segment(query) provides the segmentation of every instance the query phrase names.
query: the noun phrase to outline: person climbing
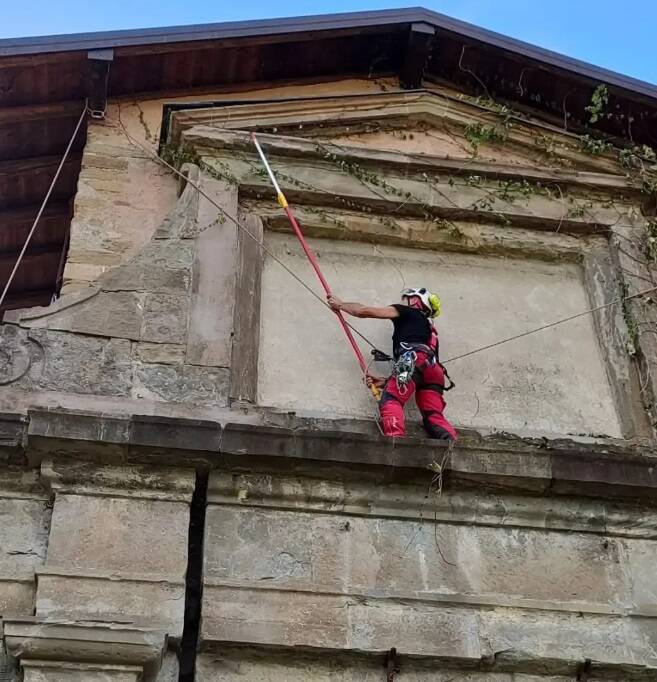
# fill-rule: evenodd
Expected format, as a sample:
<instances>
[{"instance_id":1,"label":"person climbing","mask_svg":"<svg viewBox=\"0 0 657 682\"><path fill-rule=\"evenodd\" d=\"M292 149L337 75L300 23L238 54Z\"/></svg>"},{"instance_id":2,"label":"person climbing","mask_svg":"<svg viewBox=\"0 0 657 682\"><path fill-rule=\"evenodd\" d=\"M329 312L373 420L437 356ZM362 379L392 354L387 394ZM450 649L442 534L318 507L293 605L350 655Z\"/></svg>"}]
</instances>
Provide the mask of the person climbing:
<instances>
[{"instance_id":1,"label":"person climbing","mask_svg":"<svg viewBox=\"0 0 657 682\"><path fill-rule=\"evenodd\" d=\"M381 307L373 307L354 302L344 302L333 296L328 296L329 306L335 311L341 311L355 317L392 320L394 329L392 338L394 365L392 375L386 379L368 374L366 383L383 389L379 405L383 431L386 436L397 437L405 435L404 405L415 394L416 403L422 415L424 427L431 438L452 441L456 440L456 430L444 416L445 402L442 394L454 385L452 381L447 389L444 380L449 377L438 359L439 346L437 333L431 319L440 314L440 299L425 288L408 288L401 291L402 303Z\"/></svg>"}]
</instances>

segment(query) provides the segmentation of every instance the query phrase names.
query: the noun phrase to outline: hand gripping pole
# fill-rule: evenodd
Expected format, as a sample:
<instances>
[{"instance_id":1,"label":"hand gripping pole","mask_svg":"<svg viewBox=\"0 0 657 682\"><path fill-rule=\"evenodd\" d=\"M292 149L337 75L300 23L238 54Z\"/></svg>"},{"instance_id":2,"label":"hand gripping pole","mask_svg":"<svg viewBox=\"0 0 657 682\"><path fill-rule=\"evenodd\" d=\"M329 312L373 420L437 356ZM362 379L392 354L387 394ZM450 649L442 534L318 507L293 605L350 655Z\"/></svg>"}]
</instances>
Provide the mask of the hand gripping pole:
<instances>
[{"instance_id":1,"label":"hand gripping pole","mask_svg":"<svg viewBox=\"0 0 657 682\"><path fill-rule=\"evenodd\" d=\"M252 132L251 137L274 188L276 192L279 205L283 208L296 235L327 296L331 296L332 292L320 269L314 254L308 245L301 229L289 206L285 196L280 187L254 132ZM367 371L367 365L360 349L355 340L351 331L345 321L341 311L334 311L360 366L364 375ZM380 399L380 390L373 385L370 390L376 399Z\"/></svg>"}]
</instances>

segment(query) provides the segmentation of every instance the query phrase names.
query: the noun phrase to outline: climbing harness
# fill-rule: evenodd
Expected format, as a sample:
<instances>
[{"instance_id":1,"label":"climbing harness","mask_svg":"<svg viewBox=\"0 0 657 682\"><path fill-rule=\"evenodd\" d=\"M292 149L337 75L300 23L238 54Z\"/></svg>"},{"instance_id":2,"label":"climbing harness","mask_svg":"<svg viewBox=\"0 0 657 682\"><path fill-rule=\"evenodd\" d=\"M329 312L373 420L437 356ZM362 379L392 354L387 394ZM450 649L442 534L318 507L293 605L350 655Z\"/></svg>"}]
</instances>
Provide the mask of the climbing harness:
<instances>
[{"instance_id":1,"label":"climbing harness","mask_svg":"<svg viewBox=\"0 0 657 682\"><path fill-rule=\"evenodd\" d=\"M285 196L280 187L254 132L252 132L251 137L268 175L276 192L279 205L283 208L296 235L327 296L331 296L332 292L320 269L315 256L307 243L300 227L290 208ZM336 309L335 314L352 348L363 374L367 375L367 367L364 357L353 336L341 312ZM376 400L380 399L380 390L373 385L369 388Z\"/></svg>"},{"instance_id":2,"label":"climbing harness","mask_svg":"<svg viewBox=\"0 0 657 682\"><path fill-rule=\"evenodd\" d=\"M428 365L438 365L442 369L445 379L449 384L435 387L441 394L454 388L456 384L452 379L443 363L439 361L436 351L424 344L411 344L403 343L399 345L403 352L396 359L377 349L372 349L371 353L375 362L392 362L392 374L395 378L398 389L402 395L406 392L408 384L412 379L416 379L416 370L421 371ZM421 367L417 367L417 352L425 354L428 358Z\"/></svg>"}]
</instances>

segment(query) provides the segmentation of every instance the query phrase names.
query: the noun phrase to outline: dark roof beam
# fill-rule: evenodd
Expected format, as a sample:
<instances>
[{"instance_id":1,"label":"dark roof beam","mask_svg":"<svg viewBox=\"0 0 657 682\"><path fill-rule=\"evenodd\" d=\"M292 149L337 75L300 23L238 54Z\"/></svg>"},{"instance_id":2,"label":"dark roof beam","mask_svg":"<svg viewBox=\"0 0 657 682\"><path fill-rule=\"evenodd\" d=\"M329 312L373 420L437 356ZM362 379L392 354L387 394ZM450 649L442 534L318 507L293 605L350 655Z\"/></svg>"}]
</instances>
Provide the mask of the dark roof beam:
<instances>
[{"instance_id":1,"label":"dark roof beam","mask_svg":"<svg viewBox=\"0 0 657 682\"><path fill-rule=\"evenodd\" d=\"M427 23L422 22L410 24L407 46L399 76L400 86L405 89L416 89L421 87L425 71L427 67L433 46L435 35L435 28Z\"/></svg>"},{"instance_id":2,"label":"dark roof beam","mask_svg":"<svg viewBox=\"0 0 657 682\"><path fill-rule=\"evenodd\" d=\"M0 107L0 126L10 125L16 123L25 123L29 121L40 121L46 119L75 118L79 117L81 110L81 103L77 100L58 102L43 104Z\"/></svg>"},{"instance_id":3,"label":"dark roof beam","mask_svg":"<svg viewBox=\"0 0 657 682\"><path fill-rule=\"evenodd\" d=\"M52 243L35 247L29 246L21 261L21 267L32 265L46 261L51 261L53 257L59 258L63 245L61 240L57 243ZM0 252L0 272L7 268L13 268L19 255L18 251Z\"/></svg>"}]
</instances>

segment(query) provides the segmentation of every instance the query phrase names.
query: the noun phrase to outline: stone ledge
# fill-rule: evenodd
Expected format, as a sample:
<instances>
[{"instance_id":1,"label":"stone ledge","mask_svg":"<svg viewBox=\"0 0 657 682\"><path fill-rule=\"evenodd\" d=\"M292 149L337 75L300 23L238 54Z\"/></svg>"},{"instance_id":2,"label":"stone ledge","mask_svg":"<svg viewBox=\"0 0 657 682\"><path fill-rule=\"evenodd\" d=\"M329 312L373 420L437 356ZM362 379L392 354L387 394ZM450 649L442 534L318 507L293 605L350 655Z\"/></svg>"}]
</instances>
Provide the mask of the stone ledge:
<instances>
[{"instance_id":1,"label":"stone ledge","mask_svg":"<svg viewBox=\"0 0 657 682\"><path fill-rule=\"evenodd\" d=\"M419 522L428 519L434 523L562 531L632 538L657 539L657 510L652 506L623 502L575 498L569 495L560 498L519 495L478 489L462 490L452 487L446 495L427 495L427 484L433 474L428 471L423 485L407 482L373 485L371 481L350 479L345 476L336 475L327 480L310 476L296 476L283 473L241 472L217 469L210 474L207 499L208 505L236 509L246 508L297 511L314 514L333 514L384 519L400 519Z\"/></svg>"},{"instance_id":2,"label":"stone ledge","mask_svg":"<svg viewBox=\"0 0 657 682\"><path fill-rule=\"evenodd\" d=\"M138 464L116 467L59 457L55 459L45 459L41 465L41 477L51 492L83 495L148 499L153 500L190 503L195 483L194 470L190 467L182 468L163 467L155 465L147 466Z\"/></svg>"},{"instance_id":3,"label":"stone ledge","mask_svg":"<svg viewBox=\"0 0 657 682\"><path fill-rule=\"evenodd\" d=\"M558 601L554 600L525 598L512 595L488 594L469 594L453 592L420 591L416 592L396 586L385 590L385 597L381 597L381 590L373 590L369 592L357 592L346 589L334 592L330 591L310 580L302 581L294 579L259 582L255 580L222 578L204 575L204 589L229 590L242 590L246 592L287 593L309 597L341 598L361 603L370 602L373 607L386 604L425 608L425 607L446 608L511 609L515 611L540 612L551 612L557 616L572 614L583 616L601 616L654 619L657 615L654 609L634 608L600 602L580 601Z\"/></svg>"},{"instance_id":4,"label":"stone ledge","mask_svg":"<svg viewBox=\"0 0 657 682\"><path fill-rule=\"evenodd\" d=\"M103 414L54 409L28 411L29 421L26 425L26 437L29 447L28 459L35 466L45 457L44 453L88 456L109 463L141 462L150 464L157 463L189 466L194 464L206 462L208 455L218 453L221 439L221 424L213 421L144 415L107 416Z\"/></svg>"},{"instance_id":5,"label":"stone ledge","mask_svg":"<svg viewBox=\"0 0 657 682\"><path fill-rule=\"evenodd\" d=\"M72 578L80 581L85 580L95 580L132 583L153 583L175 587L185 587L184 577L177 579L165 574L139 573L117 570L97 570L86 568L74 568L49 564L37 568L34 573L38 578L45 577L51 577Z\"/></svg>"},{"instance_id":6,"label":"stone ledge","mask_svg":"<svg viewBox=\"0 0 657 682\"><path fill-rule=\"evenodd\" d=\"M367 432L370 422L340 422L294 419L294 428L262 425L265 414L242 415L237 411L229 414L235 418L223 426L218 422L166 417L114 416L50 409L30 411L27 429L28 458L33 463L58 453L109 463L140 463L203 468L224 467L251 469L257 466L296 470L321 467L342 467L353 475L378 475L383 482L425 474L428 466L442 462L447 452L445 444L425 439L390 440ZM526 439L505 434L491 436L471 435L466 432L452 452L446 478L448 485L479 486L544 494L550 493L654 500L657 495L657 455L645 445L622 444L617 441L578 442L571 440Z\"/></svg>"}]
</instances>

